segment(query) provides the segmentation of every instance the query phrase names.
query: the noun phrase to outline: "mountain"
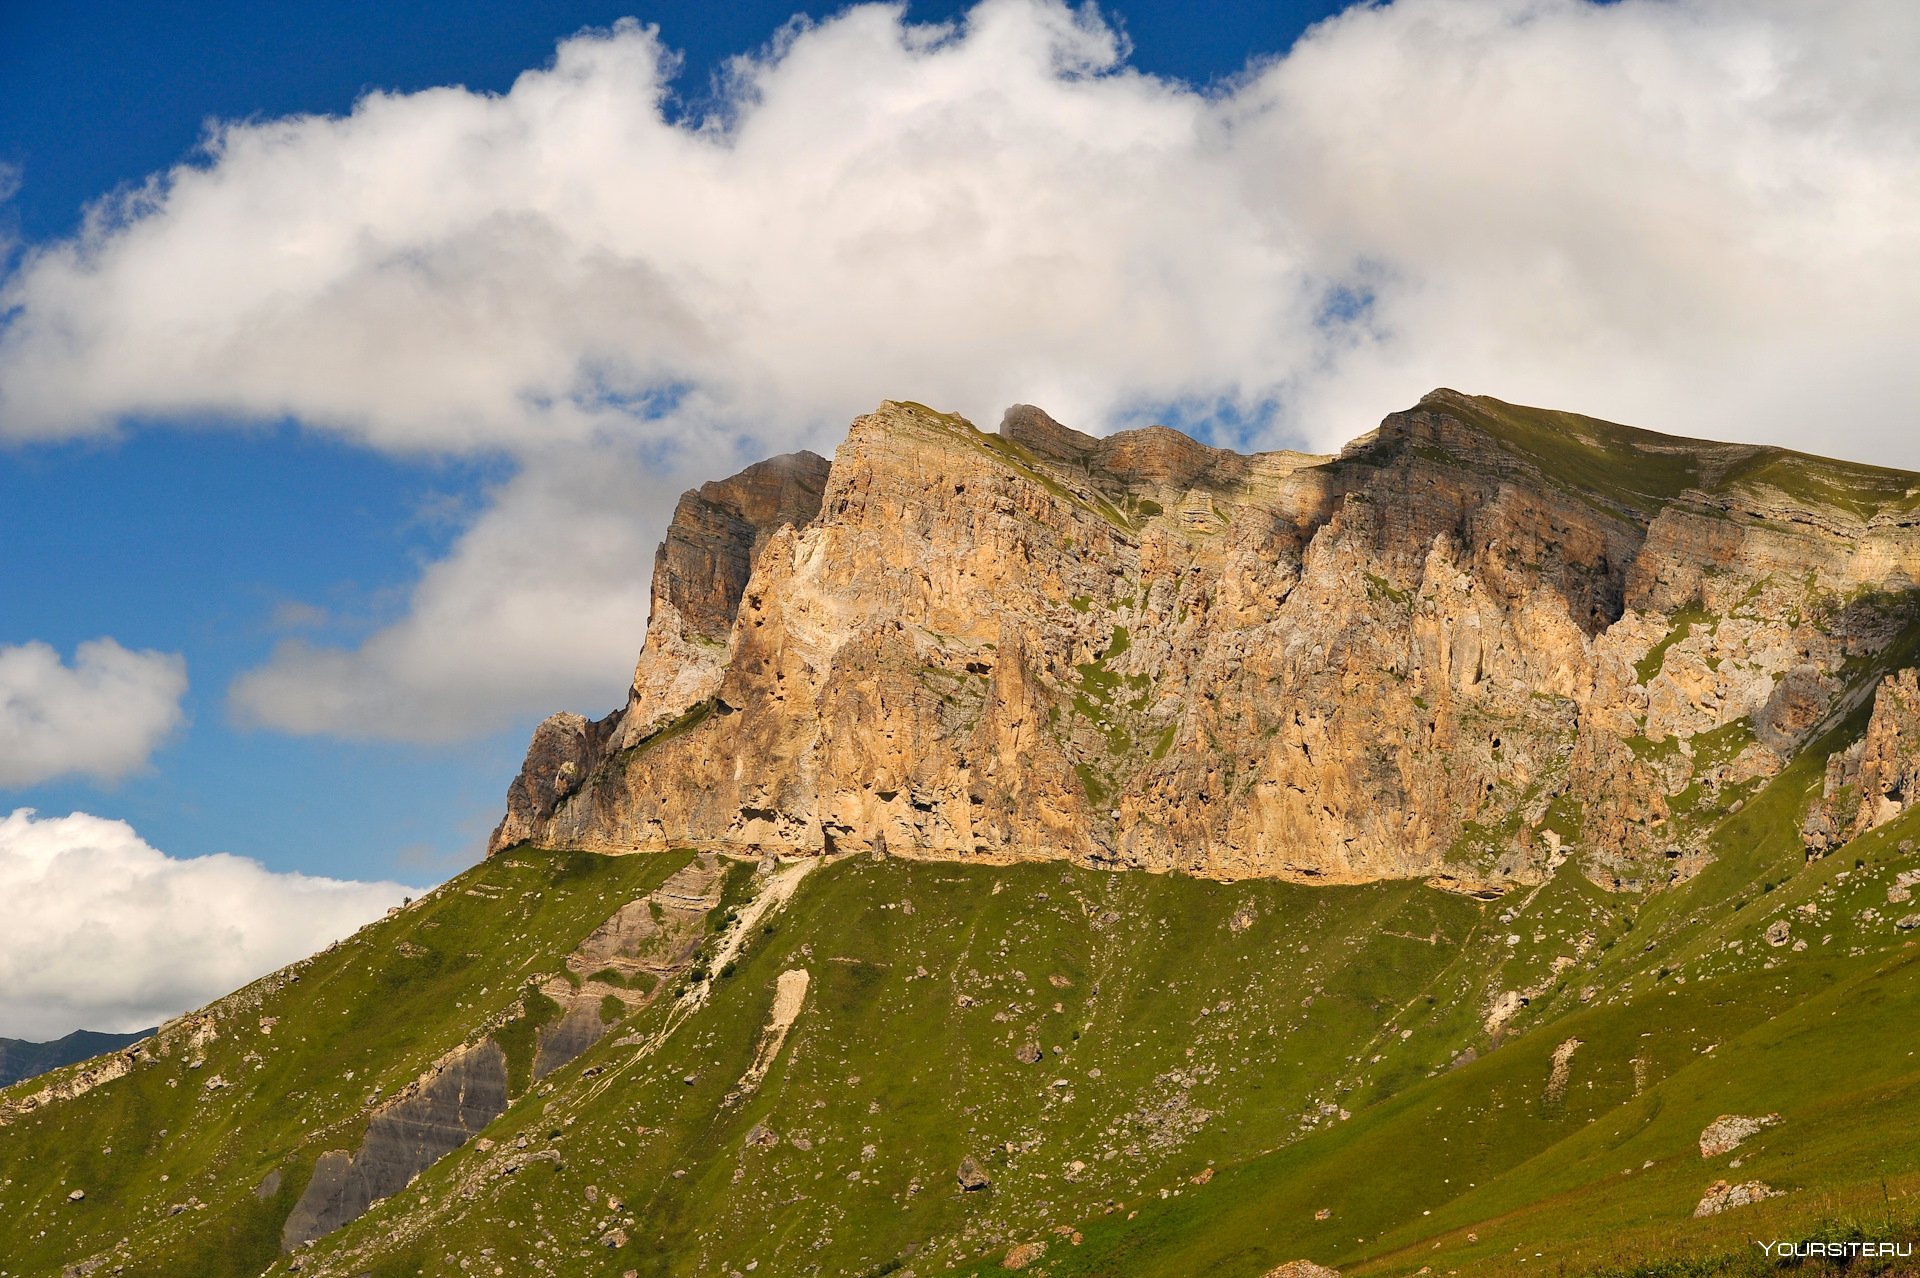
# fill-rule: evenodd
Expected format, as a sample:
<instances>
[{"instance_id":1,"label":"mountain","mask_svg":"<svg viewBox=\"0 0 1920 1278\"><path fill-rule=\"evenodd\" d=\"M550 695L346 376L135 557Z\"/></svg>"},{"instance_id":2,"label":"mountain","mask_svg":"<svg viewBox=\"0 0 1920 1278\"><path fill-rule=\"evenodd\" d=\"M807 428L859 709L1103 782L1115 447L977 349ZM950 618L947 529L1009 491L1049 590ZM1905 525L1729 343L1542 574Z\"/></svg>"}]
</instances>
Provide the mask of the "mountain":
<instances>
[{"instance_id":1,"label":"mountain","mask_svg":"<svg viewBox=\"0 0 1920 1278\"><path fill-rule=\"evenodd\" d=\"M116 1050L151 1035L155 1031L147 1030L129 1034L117 1034L80 1030L53 1041L41 1042L0 1038L0 1088L64 1066Z\"/></svg>"},{"instance_id":2,"label":"mountain","mask_svg":"<svg viewBox=\"0 0 1920 1278\"><path fill-rule=\"evenodd\" d=\"M1636 890L1697 872L1708 860L1709 816L1787 765L1816 732L1873 690L1855 677L1910 626L1920 555L1920 497L1908 475L1749 446L1701 443L1439 391L1332 458L1283 453L1238 457L1158 427L1093 440L1022 406L992 435L915 404L891 404L856 422L831 467L811 454L774 460L682 499L654 570L653 618L626 707L598 723L560 715L541 726L494 841L602 851L669 848L806 856L843 850L1001 863L1039 856L1095 866L1333 883L1420 876L1486 892L1540 884L1564 858L1610 890Z\"/></svg>"},{"instance_id":3,"label":"mountain","mask_svg":"<svg viewBox=\"0 0 1920 1278\"><path fill-rule=\"evenodd\" d=\"M558 715L539 727L486 861L345 941L108 1055L0 1092L0 1274L307 1275L1127 1275L1697 1274L1773 1272L1754 1238L1907 1245L1920 1233L1916 755L1920 726L1920 477L1756 446L1702 443L1441 390L1331 457L1229 454L1158 428L1095 439L1017 407L995 435L913 403L859 419L833 458L780 457L684 496L654 565L654 612L625 707L600 721Z\"/></svg>"}]
</instances>

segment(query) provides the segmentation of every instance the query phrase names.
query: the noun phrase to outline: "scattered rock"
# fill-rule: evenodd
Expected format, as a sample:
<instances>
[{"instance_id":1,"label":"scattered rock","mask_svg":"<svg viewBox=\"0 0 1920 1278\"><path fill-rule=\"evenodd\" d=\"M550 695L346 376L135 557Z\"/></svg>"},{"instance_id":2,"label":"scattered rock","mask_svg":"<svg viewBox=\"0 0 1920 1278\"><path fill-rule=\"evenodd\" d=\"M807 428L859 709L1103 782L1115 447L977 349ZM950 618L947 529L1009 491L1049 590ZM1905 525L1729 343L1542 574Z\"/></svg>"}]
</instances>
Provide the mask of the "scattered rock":
<instances>
[{"instance_id":1,"label":"scattered rock","mask_svg":"<svg viewBox=\"0 0 1920 1278\"><path fill-rule=\"evenodd\" d=\"M1003 1268L1010 1270L1022 1270L1045 1254L1046 1246L1045 1242L1029 1242L1015 1245L1008 1250L1001 1263Z\"/></svg>"},{"instance_id":2,"label":"scattered rock","mask_svg":"<svg viewBox=\"0 0 1920 1278\"><path fill-rule=\"evenodd\" d=\"M1769 1198L1781 1196L1781 1192L1758 1180L1734 1184L1719 1179L1708 1188L1693 1213L1694 1218L1707 1217Z\"/></svg>"},{"instance_id":3,"label":"scattered rock","mask_svg":"<svg viewBox=\"0 0 1920 1278\"><path fill-rule=\"evenodd\" d=\"M1340 1278L1340 1273L1336 1270L1305 1259L1286 1262L1267 1272L1264 1278Z\"/></svg>"},{"instance_id":4,"label":"scattered rock","mask_svg":"<svg viewBox=\"0 0 1920 1278\"><path fill-rule=\"evenodd\" d=\"M1776 948L1786 945L1790 939L1790 928L1789 921L1785 919L1777 919L1766 928L1764 938L1768 945Z\"/></svg>"},{"instance_id":5,"label":"scattered rock","mask_svg":"<svg viewBox=\"0 0 1920 1278\"><path fill-rule=\"evenodd\" d=\"M780 1137L764 1123L758 1123L750 1130L745 1139L745 1144L750 1147L772 1147L779 1143Z\"/></svg>"},{"instance_id":6,"label":"scattered rock","mask_svg":"<svg viewBox=\"0 0 1920 1278\"><path fill-rule=\"evenodd\" d=\"M991 1184L991 1180L985 1169L972 1155L963 1158L956 1173L958 1182L963 1191L971 1192L988 1188Z\"/></svg>"},{"instance_id":7,"label":"scattered rock","mask_svg":"<svg viewBox=\"0 0 1920 1278\"><path fill-rule=\"evenodd\" d=\"M1777 1113L1757 1117L1734 1115L1720 1115L1703 1130L1699 1138L1700 1155L1704 1158L1712 1158L1731 1152L1749 1138L1764 1129L1778 1123L1780 1119Z\"/></svg>"},{"instance_id":8,"label":"scattered rock","mask_svg":"<svg viewBox=\"0 0 1920 1278\"><path fill-rule=\"evenodd\" d=\"M1038 1042L1028 1042L1023 1044L1015 1051L1016 1059L1025 1064L1030 1065L1039 1063L1043 1059L1044 1053Z\"/></svg>"},{"instance_id":9,"label":"scattered rock","mask_svg":"<svg viewBox=\"0 0 1920 1278\"><path fill-rule=\"evenodd\" d=\"M1505 990L1497 996L1483 1019L1483 1026L1490 1034L1499 1031L1509 1020L1528 1004L1528 999L1518 990Z\"/></svg>"},{"instance_id":10,"label":"scattered rock","mask_svg":"<svg viewBox=\"0 0 1920 1278\"><path fill-rule=\"evenodd\" d=\"M67 1201L72 1202L78 1202L84 1200L86 1196L85 1191L80 1189L76 1189L67 1194Z\"/></svg>"}]
</instances>

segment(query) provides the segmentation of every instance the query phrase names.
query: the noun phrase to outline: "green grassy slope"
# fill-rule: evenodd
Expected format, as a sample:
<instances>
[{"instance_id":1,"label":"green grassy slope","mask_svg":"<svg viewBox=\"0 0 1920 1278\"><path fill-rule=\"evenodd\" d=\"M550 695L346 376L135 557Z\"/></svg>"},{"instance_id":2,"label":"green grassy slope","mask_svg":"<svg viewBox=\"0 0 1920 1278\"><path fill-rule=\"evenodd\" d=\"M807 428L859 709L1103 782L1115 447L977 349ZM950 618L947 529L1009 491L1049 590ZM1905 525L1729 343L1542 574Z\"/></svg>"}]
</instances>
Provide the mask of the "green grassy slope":
<instances>
[{"instance_id":1,"label":"green grassy slope","mask_svg":"<svg viewBox=\"0 0 1920 1278\"><path fill-rule=\"evenodd\" d=\"M1103 874L1056 864L991 867L857 860L816 869L769 932L758 930L707 1006L636 1069L611 1068L637 1049L610 1040L552 1078L539 1109L517 1107L499 1122L495 1150L456 1155L423 1177L418 1210L397 1201L316 1247L307 1272L452 1273L484 1257L508 1271L548 1258L586 1272L704 1275L759 1262L759 1273L865 1273L893 1261L950 1262L1127 1197L1334 1124L1367 1054L1390 1053L1417 1073L1450 1057L1476 993L1462 961L1486 906L1409 883L1329 890L1270 883L1227 885L1178 878ZM779 973L800 967L812 976L806 1006L767 1080L753 1095L735 1095L754 1054ZM508 1174L496 1157L521 1139L558 1157ZM987 1167L993 1187L968 1195L954 1178L967 1155ZM599 1265L599 1239L616 1227L633 1240ZM659 1004L621 1028L642 1035L671 1011ZM1382 1075L1368 1086L1384 1096L1405 1080ZM1029 1064L1019 1054L1030 1043L1044 1054Z\"/></svg>"},{"instance_id":2,"label":"green grassy slope","mask_svg":"<svg viewBox=\"0 0 1920 1278\"><path fill-rule=\"evenodd\" d=\"M1829 752L1859 733L1862 710L1710 828L1714 861L1694 879L1646 896L1603 893L1569 865L1541 886L1487 902L1409 882L1333 887L1104 873L1055 862L1006 866L852 858L811 865L783 905L755 915L777 889L743 863L727 874L701 956L643 1009L607 1008L608 1037L537 1082L531 1068L539 1022L555 1010L528 993L602 922L686 864L687 854L615 858L521 850L497 857L345 943L167 1030L130 1072L67 1101L21 1114L21 1098L81 1076L77 1067L0 1094L0 1276L56 1274L75 1262L135 1275L365 1275L765 1275L996 1274L1010 1253L1051 1276L1257 1275L1302 1256L1357 1274L1757 1273L1751 1238L1822 1230L1897 1235L1920 1219L1920 932L1899 925L1917 906L1888 899L1897 874L1920 870L1920 812L1909 813L1809 865L1795 834ZM407 1187L291 1259L279 1254L280 1230L324 1149L354 1149L371 1113L449 1051L489 1034L506 1046L514 1099L506 1113ZM1699 1132L1721 1113L1780 1116L1732 1157L1701 1158ZM1763 1181L1781 1196L1699 1221L1692 1210L1720 1178ZM776 1052L767 1036L779 990L805 972L805 992ZM992 1181L969 1193L955 1177L967 1158Z\"/></svg>"},{"instance_id":3,"label":"green grassy slope","mask_svg":"<svg viewBox=\"0 0 1920 1278\"><path fill-rule=\"evenodd\" d=\"M1307 1256L1352 1274L1517 1273L1665 1273L1770 1273L1752 1239L1920 1235L1920 945L1898 923L1913 907L1887 900L1897 872L1920 869L1920 814L1910 813L1848 845L1844 855L1803 866L1792 822L1769 818L1801 808L1812 758L1780 777L1758 805L1724 823L1729 855L1701 879L1649 899L1631 930L1568 981L1595 991L1587 1006L1570 997L1529 1008L1530 1031L1478 1060L1358 1114L1352 1123L1226 1171L1202 1190L1085 1228L1082 1247L1050 1250L1049 1274L1261 1273L1279 1260ZM1702 1159L1697 1143L1704 1126L1726 1113L1782 1118L1731 1157ZM1720 1179L1765 1181L1783 1196L1704 1220L1691 1215L1707 1186ZM1555 1048L1577 1039L1563 1093L1550 1089ZM1789 944L1768 946L1763 933L1777 918L1790 921Z\"/></svg>"},{"instance_id":4,"label":"green grassy slope","mask_svg":"<svg viewBox=\"0 0 1920 1278\"><path fill-rule=\"evenodd\" d=\"M0 1274L45 1274L114 1248L113 1264L132 1274L256 1275L278 1255L280 1229L321 1149L353 1147L364 1129L369 1099L392 1096L439 1056L513 1013L529 975L556 972L562 956L621 904L663 880L685 857L630 859L522 853L497 857L344 943L215 1004L214 1037L198 1044L187 1032L167 1036L170 1053L72 1100L39 1109L0 1127ZM0 1095L11 1101L78 1073L77 1068L18 1085Z\"/></svg>"}]
</instances>

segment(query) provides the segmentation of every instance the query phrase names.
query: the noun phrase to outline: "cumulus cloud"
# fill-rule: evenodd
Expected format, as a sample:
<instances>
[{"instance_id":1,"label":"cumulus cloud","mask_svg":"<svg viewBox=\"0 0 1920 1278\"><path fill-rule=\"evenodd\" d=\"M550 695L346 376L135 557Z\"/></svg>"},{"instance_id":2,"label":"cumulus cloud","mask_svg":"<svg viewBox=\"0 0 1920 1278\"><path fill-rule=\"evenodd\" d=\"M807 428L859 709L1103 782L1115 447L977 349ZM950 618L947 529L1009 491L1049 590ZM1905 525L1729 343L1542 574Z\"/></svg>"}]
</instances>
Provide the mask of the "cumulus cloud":
<instances>
[{"instance_id":1,"label":"cumulus cloud","mask_svg":"<svg viewBox=\"0 0 1920 1278\"><path fill-rule=\"evenodd\" d=\"M24 787L63 776L82 775L109 782L146 766L151 755L184 721L181 701L188 687L185 660L177 654L128 650L109 637L78 644L72 665L65 664L56 650L42 642L0 648L0 787Z\"/></svg>"},{"instance_id":2,"label":"cumulus cloud","mask_svg":"<svg viewBox=\"0 0 1920 1278\"><path fill-rule=\"evenodd\" d=\"M143 1028L195 1007L320 948L377 917L411 890L399 884L354 882L270 872L253 860L225 854L175 859L146 844L127 823L81 813L45 819L22 807L0 821L0 1036L45 1039L83 1028L122 1032Z\"/></svg>"},{"instance_id":3,"label":"cumulus cloud","mask_svg":"<svg viewBox=\"0 0 1920 1278\"><path fill-rule=\"evenodd\" d=\"M540 714L568 705L604 710L619 691L645 627L657 514L672 494L647 472L616 453L591 452L539 459L502 487L490 509L460 537L448 557L430 566L413 591L407 615L356 647L324 646L299 637L282 641L266 665L241 676L232 687L231 703L242 724L302 733L444 742L485 733L510 716Z\"/></svg>"},{"instance_id":4,"label":"cumulus cloud","mask_svg":"<svg viewBox=\"0 0 1920 1278\"><path fill-rule=\"evenodd\" d=\"M1337 444L1440 383L1684 432L1794 444L1920 466L1905 414L1920 388L1920 238L1920 88L1907 69L1920 43L1920 10L1903 0L1404 0L1353 8L1214 92L1137 73L1099 12L1038 0L986 0L955 26L914 26L898 7L866 7L785 32L733 66L710 117L674 116L671 57L650 29L631 24L575 37L501 96L451 89L364 98L349 115L221 125L200 157L97 209L77 239L30 250L0 291L0 433L24 440L103 431L128 414L295 418L390 451L493 451L534 462L553 448L644 456L664 487L703 477L687 463L820 442L885 395L924 399L989 421L1016 399L1093 430L1167 411L1247 423L1222 442ZM428 608L474 620L483 601L447 602L457 583L513 579L506 562L482 572L490 516L420 585L413 619L357 651L289 650L273 669L418 690L429 648L494 643L493 633L435 631ZM502 653L525 648L514 607L497 608Z\"/></svg>"}]
</instances>

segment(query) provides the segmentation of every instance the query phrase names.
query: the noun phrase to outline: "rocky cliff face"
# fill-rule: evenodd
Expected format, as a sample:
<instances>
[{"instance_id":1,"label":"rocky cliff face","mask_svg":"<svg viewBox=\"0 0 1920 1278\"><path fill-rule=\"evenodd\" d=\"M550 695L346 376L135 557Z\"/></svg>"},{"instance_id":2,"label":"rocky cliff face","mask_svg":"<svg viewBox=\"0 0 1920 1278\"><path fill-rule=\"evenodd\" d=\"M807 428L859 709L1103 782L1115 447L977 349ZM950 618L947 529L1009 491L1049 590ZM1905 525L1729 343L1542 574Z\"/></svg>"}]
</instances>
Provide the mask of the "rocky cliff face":
<instances>
[{"instance_id":1,"label":"rocky cliff face","mask_svg":"<svg viewBox=\"0 0 1920 1278\"><path fill-rule=\"evenodd\" d=\"M599 723L560 715L541 725L494 841L617 852L678 847L800 855L852 850L955 859L1067 858L1100 866L1332 881L1421 876L1477 892L1535 880L1570 856L1606 887L1639 888L1687 875L1706 860L1705 827L1856 704L1905 647L1920 556L1920 478L1759 447L1704 443L1439 390L1334 456L1226 453L1159 426L1096 440L1020 405L993 435L915 403L890 403L856 422L830 465L809 453L774 460L683 497L655 566L653 616L627 706Z\"/></svg>"},{"instance_id":2,"label":"rocky cliff face","mask_svg":"<svg viewBox=\"0 0 1920 1278\"><path fill-rule=\"evenodd\" d=\"M689 708L710 702L724 674L728 636L756 557L775 530L811 521L818 512L830 464L813 453L801 452L759 462L733 477L683 494L655 560L649 628L626 706L599 722L573 714L555 714L539 726L522 771L509 789L507 814L492 840L495 848L533 838L553 816L556 804L576 791L612 749L628 749Z\"/></svg>"},{"instance_id":3,"label":"rocky cliff face","mask_svg":"<svg viewBox=\"0 0 1920 1278\"><path fill-rule=\"evenodd\" d=\"M1804 821L1802 834L1810 856L1819 856L1873 828L1894 819L1920 799L1920 672L1910 668L1884 678L1876 690L1871 716L1865 734L1852 745L1828 758L1822 793Z\"/></svg>"}]
</instances>

